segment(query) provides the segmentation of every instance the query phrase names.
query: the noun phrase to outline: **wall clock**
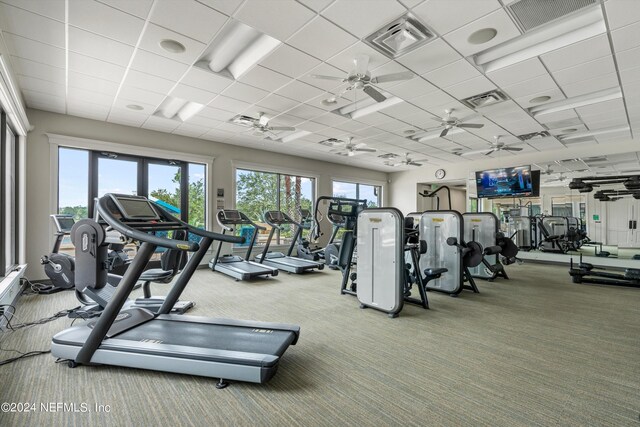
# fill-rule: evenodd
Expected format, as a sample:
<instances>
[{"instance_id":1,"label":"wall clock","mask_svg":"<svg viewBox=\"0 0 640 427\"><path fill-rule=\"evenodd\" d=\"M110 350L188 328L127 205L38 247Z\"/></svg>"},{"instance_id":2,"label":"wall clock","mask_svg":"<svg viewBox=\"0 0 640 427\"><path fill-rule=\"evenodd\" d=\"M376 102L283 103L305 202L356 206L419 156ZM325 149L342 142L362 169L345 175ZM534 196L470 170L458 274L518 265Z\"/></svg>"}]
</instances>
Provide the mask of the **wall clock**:
<instances>
[{"instance_id":1,"label":"wall clock","mask_svg":"<svg viewBox=\"0 0 640 427\"><path fill-rule=\"evenodd\" d=\"M444 169L438 169L435 173L435 177L438 179L443 179L445 177L446 173Z\"/></svg>"}]
</instances>

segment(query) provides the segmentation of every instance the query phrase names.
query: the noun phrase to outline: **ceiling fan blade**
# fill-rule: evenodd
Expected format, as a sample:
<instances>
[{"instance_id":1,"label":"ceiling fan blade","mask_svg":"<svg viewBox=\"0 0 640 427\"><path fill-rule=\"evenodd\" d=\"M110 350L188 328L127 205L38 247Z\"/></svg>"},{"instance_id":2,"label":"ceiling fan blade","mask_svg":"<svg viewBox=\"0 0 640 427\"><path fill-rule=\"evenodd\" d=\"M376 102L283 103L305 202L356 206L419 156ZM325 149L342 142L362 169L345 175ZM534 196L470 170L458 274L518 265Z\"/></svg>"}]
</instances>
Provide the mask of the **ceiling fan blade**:
<instances>
[{"instance_id":1,"label":"ceiling fan blade","mask_svg":"<svg viewBox=\"0 0 640 427\"><path fill-rule=\"evenodd\" d=\"M441 137L441 138L447 135L449 131L449 128L445 127L440 134L439 137Z\"/></svg>"},{"instance_id":2,"label":"ceiling fan blade","mask_svg":"<svg viewBox=\"0 0 640 427\"><path fill-rule=\"evenodd\" d=\"M354 148L353 152L354 151L361 152L374 152L378 151L376 149L368 148Z\"/></svg>"},{"instance_id":3,"label":"ceiling fan blade","mask_svg":"<svg viewBox=\"0 0 640 427\"><path fill-rule=\"evenodd\" d=\"M516 147L506 146L502 148L502 150L509 151L520 151L524 149L520 147Z\"/></svg>"},{"instance_id":4,"label":"ceiling fan blade","mask_svg":"<svg viewBox=\"0 0 640 427\"><path fill-rule=\"evenodd\" d=\"M476 150L468 152L464 152L459 155L464 156L480 154L484 154L488 152L490 153L494 151L493 149L483 149L481 150Z\"/></svg>"},{"instance_id":5,"label":"ceiling fan blade","mask_svg":"<svg viewBox=\"0 0 640 427\"><path fill-rule=\"evenodd\" d=\"M411 162L418 163L428 162L430 160L425 158L423 159L412 160Z\"/></svg>"},{"instance_id":6,"label":"ceiling fan blade","mask_svg":"<svg viewBox=\"0 0 640 427\"><path fill-rule=\"evenodd\" d=\"M268 130L273 131L295 131L296 129L295 127L279 126L275 126L273 127L269 127Z\"/></svg>"},{"instance_id":7,"label":"ceiling fan blade","mask_svg":"<svg viewBox=\"0 0 640 427\"><path fill-rule=\"evenodd\" d=\"M484 124L464 123L460 123L462 124L458 124L457 127L462 128L481 128L485 125Z\"/></svg>"},{"instance_id":8,"label":"ceiling fan blade","mask_svg":"<svg viewBox=\"0 0 640 427\"><path fill-rule=\"evenodd\" d=\"M415 161L411 161L407 163L407 165L412 166L418 166L416 167L422 166L422 164Z\"/></svg>"},{"instance_id":9,"label":"ceiling fan blade","mask_svg":"<svg viewBox=\"0 0 640 427\"><path fill-rule=\"evenodd\" d=\"M378 76L371 79L371 83L377 84L381 83L397 81L408 80L414 78L414 73L409 71L405 72L393 73Z\"/></svg>"},{"instance_id":10,"label":"ceiling fan blade","mask_svg":"<svg viewBox=\"0 0 640 427\"><path fill-rule=\"evenodd\" d=\"M484 155L487 156L491 155L494 152L499 151L495 149L491 149L491 150L485 153Z\"/></svg>"},{"instance_id":11,"label":"ceiling fan blade","mask_svg":"<svg viewBox=\"0 0 640 427\"><path fill-rule=\"evenodd\" d=\"M313 74L309 76L313 77L312 78L328 80L343 81L345 81L346 80L342 77L329 76L323 75L319 75Z\"/></svg>"},{"instance_id":12,"label":"ceiling fan blade","mask_svg":"<svg viewBox=\"0 0 640 427\"><path fill-rule=\"evenodd\" d=\"M364 142L359 143L352 146L355 148L362 148L366 146L367 144Z\"/></svg>"},{"instance_id":13,"label":"ceiling fan blade","mask_svg":"<svg viewBox=\"0 0 640 427\"><path fill-rule=\"evenodd\" d=\"M352 75L353 74L362 75L362 76L366 75L366 74L368 70L369 60L369 56L365 55L358 55L354 60L354 67Z\"/></svg>"},{"instance_id":14,"label":"ceiling fan blade","mask_svg":"<svg viewBox=\"0 0 640 427\"><path fill-rule=\"evenodd\" d=\"M371 86L369 85L368 85L363 88L364 92L378 102L382 102L386 100L387 98L381 93Z\"/></svg>"}]
</instances>

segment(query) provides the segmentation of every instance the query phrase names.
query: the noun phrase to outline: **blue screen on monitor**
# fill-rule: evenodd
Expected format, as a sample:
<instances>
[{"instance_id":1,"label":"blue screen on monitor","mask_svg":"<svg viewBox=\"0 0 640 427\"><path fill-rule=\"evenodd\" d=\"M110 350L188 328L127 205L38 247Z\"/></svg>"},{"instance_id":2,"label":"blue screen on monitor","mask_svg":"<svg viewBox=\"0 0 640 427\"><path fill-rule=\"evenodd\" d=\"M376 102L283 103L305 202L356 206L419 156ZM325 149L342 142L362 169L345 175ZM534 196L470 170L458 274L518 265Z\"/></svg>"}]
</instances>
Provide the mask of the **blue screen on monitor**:
<instances>
[{"instance_id":1,"label":"blue screen on monitor","mask_svg":"<svg viewBox=\"0 0 640 427\"><path fill-rule=\"evenodd\" d=\"M502 197L507 197L511 196L516 197L531 196L533 192L533 187L530 166L503 168L476 172L477 197L481 198Z\"/></svg>"}]
</instances>

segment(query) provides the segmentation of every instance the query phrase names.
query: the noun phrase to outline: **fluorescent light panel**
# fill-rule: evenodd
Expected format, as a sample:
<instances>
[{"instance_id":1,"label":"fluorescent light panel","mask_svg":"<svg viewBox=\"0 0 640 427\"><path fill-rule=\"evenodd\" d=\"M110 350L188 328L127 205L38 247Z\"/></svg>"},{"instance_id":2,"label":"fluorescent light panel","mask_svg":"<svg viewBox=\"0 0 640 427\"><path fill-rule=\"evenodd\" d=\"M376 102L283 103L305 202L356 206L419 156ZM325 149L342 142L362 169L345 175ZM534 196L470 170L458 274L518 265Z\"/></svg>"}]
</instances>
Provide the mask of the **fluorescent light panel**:
<instances>
[{"instance_id":1,"label":"fluorescent light panel","mask_svg":"<svg viewBox=\"0 0 640 427\"><path fill-rule=\"evenodd\" d=\"M169 119L176 119L185 122L195 115L204 108L204 105L179 98L167 97L154 114Z\"/></svg>"},{"instance_id":2,"label":"fluorescent light panel","mask_svg":"<svg viewBox=\"0 0 640 427\"><path fill-rule=\"evenodd\" d=\"M630 126L618 126L587 131L574 133L570 134L566 136L562 136L560 137L562 141L576 139L589 136L594 136L612 133L628 131Z\"/></svg>"},{"instance_id":3,"label":"fluorescent light panel","mask_svg":"<svg viewBox=\"0 0 640 427\"><path fill-rule=\"evenodd\" d=\"M622 93L620 88L616 87L579 96L563 100L553 102L530 108L529 110L535 118L537 116L576 108L601 102L622 98Z\"/></svg>"},{"instance_id":4,"label":"fluorescent light panel","mask_svg":"<svg viewBox=\"0 0 640 427\"><path fill-rule=\"evenodd\" d=\"M280 45L280 41L238 21L231 20L211 44L196 66L203 68L218 74L237 79Z\"/></svg>"},{"instance_id":5,"label":"fluorescent light panel","mask_svg":"<svg viewBox=\"0 0 640 427\"><path fill-rule=\"evenodd\" d=\"M494 71L552 51L601 34L606 33L606 27L600 6L598 5L581 12L553 22L523 35L488 49L476 55L474 59L476 64L483 66L485 72Z\"/></svg>"},{"instance_id":6,"label":"fluorescent light panel","mask_svg":"<svg viewBox=\"0 0 640 427\"><path fill-rule=\"evenodd\" d=\"M286 143L299 139L312 133L312 132L302 130L290 134L279 139L283 142Z\"/></svg>"}]
</instances>

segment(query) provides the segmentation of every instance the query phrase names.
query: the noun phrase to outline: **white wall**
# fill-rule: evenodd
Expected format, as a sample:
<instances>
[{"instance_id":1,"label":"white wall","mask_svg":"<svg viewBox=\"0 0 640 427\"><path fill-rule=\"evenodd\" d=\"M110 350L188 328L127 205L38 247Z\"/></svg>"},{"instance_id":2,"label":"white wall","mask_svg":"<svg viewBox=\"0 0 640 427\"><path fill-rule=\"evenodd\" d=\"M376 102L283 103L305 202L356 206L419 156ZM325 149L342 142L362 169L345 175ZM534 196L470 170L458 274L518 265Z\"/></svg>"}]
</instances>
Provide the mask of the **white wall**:
<instances>
[{"instance_id":1,"label":"white wall","mask_svg":"<svg viewBox=\"0 0 640 427\"><path fill-rule=\"evenodd\" d=\"M421 205L418 194L419 183L433 181L436 169L443 168L446 172L446 178L439 183L444 185L451 181L467 180L470 173L480 170L537 163L547 163L557 160L611 154L625 153L634 150L633 146L637 144L632 141L589 145L583 147L565 148L558 150L529 153L517 155L501 154L497 157L471 161L462 158L456 163L437 165L427 165L407 171L392 173L389 177L390 181L389 190L390 197L389 204L399 209L405 214L417 210Z\"/></svg>"},{"instance_id":2,"label":"white wall","mask_svg":"<svg viewBox=\"0 0 640 427\"><path fill-rule=\"evenodd\" d=\"M183 153L215 157L212 173L207 184L213 189L225 188L226 207L230 207L231 196L234 192L234 163L243 162L263 166L264 170L274 169L281 170L305 171L311 175L317 176L317 195L332 195L332 177L383 185L383 204L388 205L387 173L380 172L259 150L153 131L36 110L28 110L27 114L35 129L28 134L26 168L26 209L27 215L26 254L29 265L27 276L31 279L40 279L45 277L38 259L50 251L52 231L49 216L55 194L50 194L49 185L51 179L55 179L55 172L51 172L49 140L45 133L51 133L142 147L176 151L176 159ZM210 211L215 212L215 197L208 202Z\"/></svg>"}]
</instances>

